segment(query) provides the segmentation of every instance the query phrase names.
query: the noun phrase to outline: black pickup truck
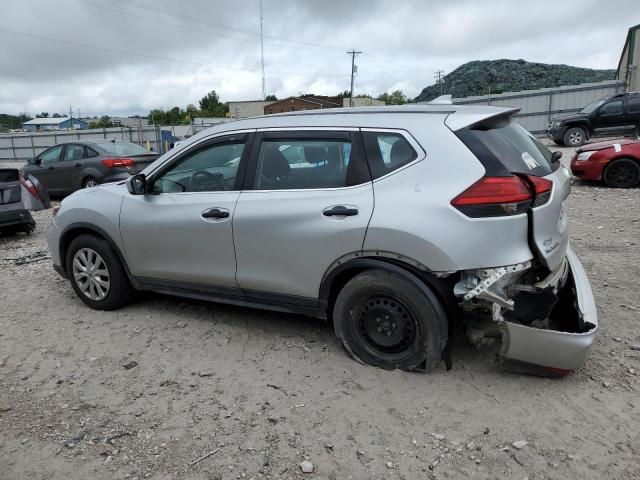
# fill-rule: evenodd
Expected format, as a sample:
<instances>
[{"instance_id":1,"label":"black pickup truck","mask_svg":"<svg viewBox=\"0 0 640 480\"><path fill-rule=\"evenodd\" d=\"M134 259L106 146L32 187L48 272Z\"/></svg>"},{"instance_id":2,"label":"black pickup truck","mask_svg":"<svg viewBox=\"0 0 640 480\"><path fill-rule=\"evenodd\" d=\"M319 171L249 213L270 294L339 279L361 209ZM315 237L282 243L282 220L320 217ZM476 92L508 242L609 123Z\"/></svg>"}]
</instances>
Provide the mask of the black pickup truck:
<instances>
[{"instance_id":1,"label":"black pickup truck","mask_svg":"<svg viewBox=\"0 0 640 480\"><path fill-rule=\"evenodd\" d=\"M606 134L608 130L615 134L625 130L633 131L636 138L640 133L640 92L632 92L618 94L595 101L584 108L579 112L559 117L550 120L546 130L548 135L556 144L577 147L582 145L596 134Z\"/></svg>"}]
</instances>

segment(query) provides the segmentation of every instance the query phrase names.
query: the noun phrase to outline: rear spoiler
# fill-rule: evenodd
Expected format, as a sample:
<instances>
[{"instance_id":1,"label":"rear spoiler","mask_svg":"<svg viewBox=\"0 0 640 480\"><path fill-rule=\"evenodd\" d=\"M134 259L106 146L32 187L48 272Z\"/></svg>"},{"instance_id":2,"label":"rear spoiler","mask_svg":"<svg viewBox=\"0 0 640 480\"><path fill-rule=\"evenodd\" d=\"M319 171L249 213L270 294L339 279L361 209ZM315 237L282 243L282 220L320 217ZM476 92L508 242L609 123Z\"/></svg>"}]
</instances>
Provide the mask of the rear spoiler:
<instances>
[{"instance_id":1,"label":"rear spoiler","mask_svg":"<svg viewBox=\"0 0 640 480\"><path fill-rule=\"evenodd\" d=\"M475 111L457 111L447 116L445 120L445 125L453 131L460 130L466 128L472 128L481 124L489 120L494 121L506 120L520 111L520 108L486 107Z\"/></svg>"}]
</instances>

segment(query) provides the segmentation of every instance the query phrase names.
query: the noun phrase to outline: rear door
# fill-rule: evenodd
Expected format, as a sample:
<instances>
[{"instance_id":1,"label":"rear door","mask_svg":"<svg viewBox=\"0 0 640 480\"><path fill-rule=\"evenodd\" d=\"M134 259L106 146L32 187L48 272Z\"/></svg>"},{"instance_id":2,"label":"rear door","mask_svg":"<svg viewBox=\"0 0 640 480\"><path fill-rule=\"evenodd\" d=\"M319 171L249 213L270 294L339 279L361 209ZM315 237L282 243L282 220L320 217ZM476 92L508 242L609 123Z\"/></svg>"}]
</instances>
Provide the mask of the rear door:
<instances>
[{"instance_id":1,"label":"rear door","mask_svg":"<svg viewBox=\"0 0 640 480\"><path fill-rule=\"evenodd\" d=\"M80 188L82 184L82 172L86 162L86 151L83 145L75 144L66 144L62 157L56 166L56 179L57 187L65 191L70 192L74 191Z\"/></svg>"},{"instance_id":2,"label":"rear door","mask_svg":"<svg viewBox=\"0 0 640 480\"><path fill-rule=\"evenodd\" d=\"M321 280L328 267L343 255L361 251L366 231L373 209L373 189L363 150L360 134L357 130L328 130L324 129L278 130L259 132L253 148L246 182L238 201L233 221L237 263L237 280L240 287L249 295L264 293L280 295L280 301L301 304L317 301Z\"/></svg>"}]
</instances>

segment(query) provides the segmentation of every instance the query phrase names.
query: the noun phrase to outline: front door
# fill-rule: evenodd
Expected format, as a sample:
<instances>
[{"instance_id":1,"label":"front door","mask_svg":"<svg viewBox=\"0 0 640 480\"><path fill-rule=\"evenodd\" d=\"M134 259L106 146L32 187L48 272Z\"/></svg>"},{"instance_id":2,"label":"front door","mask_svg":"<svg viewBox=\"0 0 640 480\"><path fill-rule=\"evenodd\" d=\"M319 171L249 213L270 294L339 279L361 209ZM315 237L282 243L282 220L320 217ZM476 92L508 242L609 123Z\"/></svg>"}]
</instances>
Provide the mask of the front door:
<instances>
[{"instance_id":1,"label":"front door","mask_svg":"<svg viewBox=\"0 0 640 480\"><path fill-rule=\"evenodd\" d=\"M602 129L625 125L625 111L622 98L617 98L601 106L598 112L597 128Z\"/></svg>"},{"instance_id":2,"label":"front door","mask_svg":"<svg viewBox=\"0 0 640 480\"><path fill-rule=\"evenodd\" d=\"M285 295L279 300L293 303L304 303L317 299L319 288L323 275L330 265L343 255L361 251L367 226L373 210L373 191L359 133L355 131L289 131L284 130L258 133L253 147L244 188L239 198L234 218L234 236L237 260L237 282L247 295L274 294Z\"/></svg>"},{"instance_id":3,"label":"front door","mask_svg":"<svg viewBox=\"0 0 640 480\"><path fill-rule=\"evenodd\" d=\"M232 229L232 222L241 183L241 168L248 153L245 148L249 134L240 134L214 138L193 146L148 177L149 193L142 195L126 195L122 205L120 223L123 244L131 273L148 281L178 282L182 284L207 285L233 288L237 286L235 278L236 266Z\"/></svg>"},{"instance_id":4,"label":"front door","mask_svg":"<svg viewBox=\"0 0 640 480\"><path fill-rule=\"evenodd\" d=\"M57 145L41 153L36 159L37 163L30 164L24 169L29 173L36 177L49 193L59 193L59 183L57 167L58 167L64 145Z\"/></svg>"}]
</instances>

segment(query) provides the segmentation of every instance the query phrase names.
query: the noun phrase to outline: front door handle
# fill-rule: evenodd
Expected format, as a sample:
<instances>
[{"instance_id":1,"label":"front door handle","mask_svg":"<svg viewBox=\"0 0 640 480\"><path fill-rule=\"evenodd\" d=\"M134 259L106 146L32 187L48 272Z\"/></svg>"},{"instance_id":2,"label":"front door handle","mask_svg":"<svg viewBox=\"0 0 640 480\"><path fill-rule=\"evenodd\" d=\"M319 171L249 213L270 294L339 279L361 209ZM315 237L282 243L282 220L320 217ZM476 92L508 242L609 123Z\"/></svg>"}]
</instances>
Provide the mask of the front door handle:
<instances>
[{"instance_id":1,"label":"front door handle","mask_svg":"<svg viewBox=\"0 0 640 480\"><path fill-rule=\"evenodd\" d=\"M76 163L74 166L78 168L82 167L82 164L80 163Z\"/></svg>"},{"instance_id":2,"label":"front door handle","mask_svg":"<svg viewBox=\"0 0 640 480\"><path fill-rule=\"evenodd\" d=\"M358 215L358 208L347 207L340 205L338 205L323 211L323 216L354 216Z\"/></svg>"},{"instance_id":3,"label":"front door handle","mask_svg":"<svg viewBox=\"0 0 640 480\"><path fill-rule=\"evenodd\" d=\"M214 219L222 219L227 218L231 215L228 210L217 208L211 208L201 213L202 218L209 219L213 218Z\"/></svg>"}]
</instances>

